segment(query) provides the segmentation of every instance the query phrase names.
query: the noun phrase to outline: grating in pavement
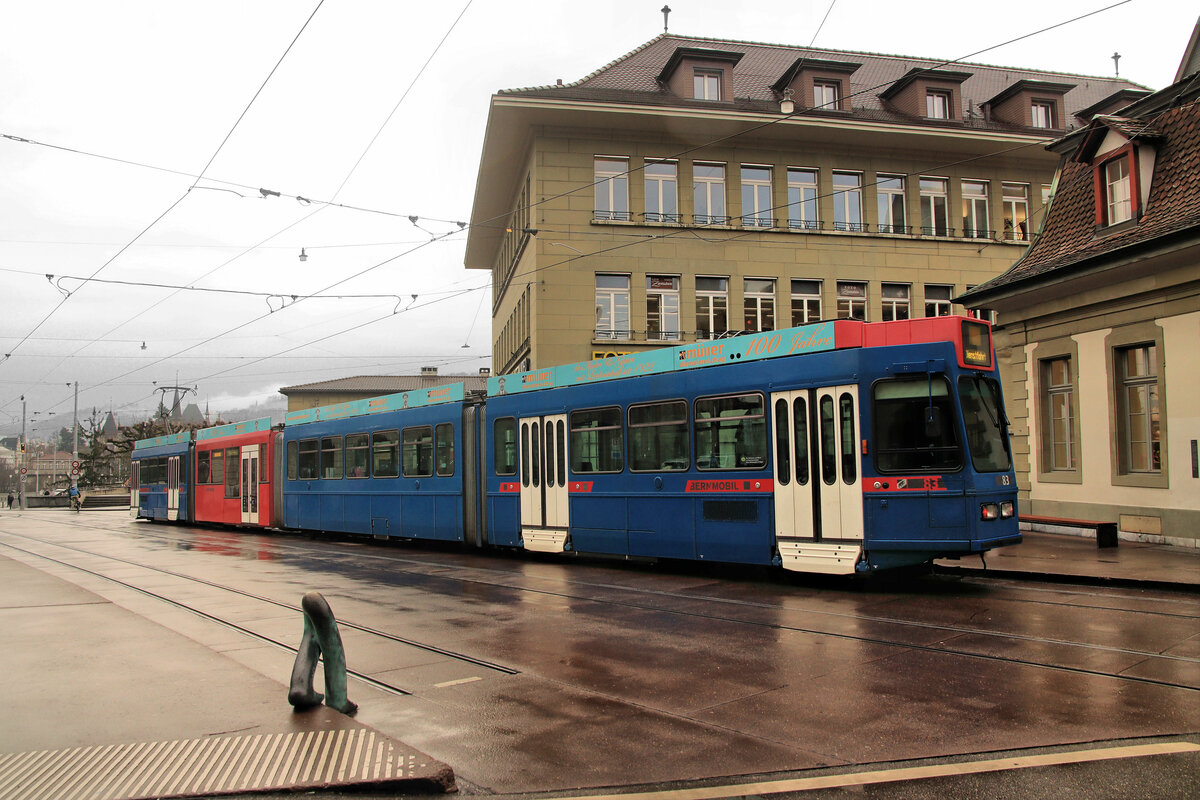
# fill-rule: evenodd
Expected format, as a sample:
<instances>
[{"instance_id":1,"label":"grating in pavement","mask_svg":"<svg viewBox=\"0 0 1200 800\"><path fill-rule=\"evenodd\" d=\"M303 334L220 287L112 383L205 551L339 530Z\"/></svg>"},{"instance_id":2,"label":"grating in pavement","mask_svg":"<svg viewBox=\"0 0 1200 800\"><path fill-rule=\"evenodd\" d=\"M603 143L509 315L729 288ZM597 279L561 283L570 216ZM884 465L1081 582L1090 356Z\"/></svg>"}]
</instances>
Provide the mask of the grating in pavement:
<instances>
[{"instance_id":1,"label":"grating in pavement","mask_svg":"<svg viewBox=\"0 0 1200 800\"><path fill-rule=\"evenodd\" d=\"M312 788L355 783L381 783L413 778L430 778L428 764L418 763L419 755L370 729L354 729L217 737L176 741L128 744L9 754L0 754L0 800L129 800L253 791Z\"/></svg>"}]
</instances>

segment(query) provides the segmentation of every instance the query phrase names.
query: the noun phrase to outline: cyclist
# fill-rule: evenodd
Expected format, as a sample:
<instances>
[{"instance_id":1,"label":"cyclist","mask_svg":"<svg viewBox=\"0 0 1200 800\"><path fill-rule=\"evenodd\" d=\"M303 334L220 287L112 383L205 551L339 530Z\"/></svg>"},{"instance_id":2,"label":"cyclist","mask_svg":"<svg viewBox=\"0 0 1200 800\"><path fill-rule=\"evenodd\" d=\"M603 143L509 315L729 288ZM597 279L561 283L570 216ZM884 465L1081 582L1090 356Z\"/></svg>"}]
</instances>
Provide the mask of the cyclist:
<instances>
[{"instance_id":1,"label":"cyclist","mask_svg":"<svg viewBox=\"0 0 1200 800\"><path fill-rule=\"evenodd\" d=\"M80 510L81 506L80 490L76 484L72 483L68 491L68 495L70 499L70 506L77 514Z\"/></svg>"}]
</instances>

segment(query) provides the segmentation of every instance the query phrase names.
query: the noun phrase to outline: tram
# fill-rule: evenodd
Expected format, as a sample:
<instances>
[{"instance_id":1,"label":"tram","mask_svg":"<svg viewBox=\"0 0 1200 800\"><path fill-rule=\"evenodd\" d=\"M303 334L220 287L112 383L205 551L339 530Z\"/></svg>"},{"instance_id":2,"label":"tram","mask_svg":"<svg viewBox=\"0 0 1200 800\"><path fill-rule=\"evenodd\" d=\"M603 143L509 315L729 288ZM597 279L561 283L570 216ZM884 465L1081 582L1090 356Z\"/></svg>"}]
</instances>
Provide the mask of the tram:
<instances>
[{"instance_id":1,"label":"tram","mask_svg":"<svg viewBox=\"0 0 1200 800\"><path fill-rule=\"evenodd\" d=\"M490 378L486 396L466 396L462 383L289 413L282 427L239 434L262 437L233 450L231 431L197 432L191 467L180 474L193 484L194 516L166 517L404 539L455 541L469 546L631 558L699 560L776 566L793 571L838 574L864 573L970 554L1018 542L1015 478L989 323L961 316L878 323L840 320ZM209 513L222 484L226 502L240 493L240 516ZM257 485L257 518L247 518L247 486ZM212 463L220 448L225 450L222 482ZM164 519L143 501L135 516ZM241 469L230 473L233 452Z\"/></svg>"}]
</instances>

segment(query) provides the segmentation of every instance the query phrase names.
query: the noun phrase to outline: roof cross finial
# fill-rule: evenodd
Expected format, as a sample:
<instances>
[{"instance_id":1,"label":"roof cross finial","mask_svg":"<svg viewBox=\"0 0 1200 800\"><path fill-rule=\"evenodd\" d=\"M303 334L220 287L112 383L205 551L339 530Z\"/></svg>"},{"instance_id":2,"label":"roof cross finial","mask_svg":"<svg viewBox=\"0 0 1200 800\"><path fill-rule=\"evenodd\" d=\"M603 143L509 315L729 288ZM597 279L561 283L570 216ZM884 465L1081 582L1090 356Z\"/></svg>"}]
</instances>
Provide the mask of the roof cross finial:
<instances>
[{"instance_id":1,"label":"roof cross finial","mask_svg":"<svg viewBox=\"0 0 1200 800\"><path fill-rule=\"evenodd\" d=\"M1119 78L1119 61L1122 56L1118 52L1114 52L1114 53L1111 57L1114 62L1115 75Z\"/></svg>"},{"instance_id":2,"label":"roof cross finial","mask_svg":"<svg viewBox=\"0 0 1200 800\"><path fill-rule=\"evenodd\" d=\"M668 20L671 10L668 5L664 5L664 6L661 10L663 14L664 18L664 33L668 32Z\"/></svg>"}]
</instances>

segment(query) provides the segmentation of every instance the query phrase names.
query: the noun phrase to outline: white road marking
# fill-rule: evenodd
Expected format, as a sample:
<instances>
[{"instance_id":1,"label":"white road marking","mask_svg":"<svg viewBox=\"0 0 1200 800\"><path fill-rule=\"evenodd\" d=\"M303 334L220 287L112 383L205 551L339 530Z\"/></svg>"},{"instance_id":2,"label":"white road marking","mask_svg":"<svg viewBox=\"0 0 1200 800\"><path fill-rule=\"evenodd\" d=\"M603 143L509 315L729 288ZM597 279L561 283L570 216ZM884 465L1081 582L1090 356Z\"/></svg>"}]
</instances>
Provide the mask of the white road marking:
<instances>
[{"instance_id":1,"label":"white road marking","mask_svg":"<svg viewBox=\"0 0 1200 800\"><path fill-rule=\"evenodd\" d=\"M449 681L441 683L434 684L434 688L443 688L463 684L474 682L482 680L482 677L475 676L466 678Z\"/></svg>"}]
</instances>

